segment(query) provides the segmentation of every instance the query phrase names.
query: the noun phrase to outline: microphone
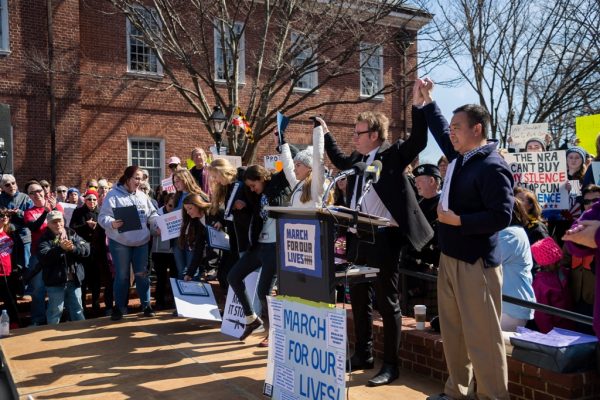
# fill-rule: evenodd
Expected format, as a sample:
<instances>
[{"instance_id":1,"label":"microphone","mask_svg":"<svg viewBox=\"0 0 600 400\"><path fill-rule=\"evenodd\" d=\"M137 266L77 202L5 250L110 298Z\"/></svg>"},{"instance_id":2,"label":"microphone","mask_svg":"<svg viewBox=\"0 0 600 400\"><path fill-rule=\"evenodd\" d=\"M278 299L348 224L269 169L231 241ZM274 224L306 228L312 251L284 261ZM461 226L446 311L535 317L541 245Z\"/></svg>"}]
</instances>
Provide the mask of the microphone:
<instances>
[{"instance_id":1,"label":"microphone","mask_svg":"<svg viewBox=\"0 0 600 400\"><path fill-rule=\"evenodd\" d=\"M338 180L344 177L346 177L354 175L361 175L366 171L367 167L366 163L361 161L353 165L351 169L349 169L342 171L336 176L336 180Z\"/></svg>"},{"instance_id":2,"label":"microphone","mask_svg":"<svg viewBox=\"0 0 600 400\"><path fill-rule=\"evenodd\" d=\"M367 167L364 173L364 181L367 182L377 183L380 177L380 173L382 168L382 164L380 160L375 160L372 164Z\"/></svg>"}]
</instances>

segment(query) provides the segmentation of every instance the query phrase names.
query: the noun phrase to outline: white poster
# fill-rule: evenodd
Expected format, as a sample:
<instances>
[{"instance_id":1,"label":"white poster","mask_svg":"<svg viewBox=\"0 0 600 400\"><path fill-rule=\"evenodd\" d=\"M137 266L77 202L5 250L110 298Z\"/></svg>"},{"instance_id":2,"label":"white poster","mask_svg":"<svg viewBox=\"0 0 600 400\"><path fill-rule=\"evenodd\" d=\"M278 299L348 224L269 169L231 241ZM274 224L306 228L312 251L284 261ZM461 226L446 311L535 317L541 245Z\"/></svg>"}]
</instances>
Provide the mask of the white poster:
<instances>
[{"instance_id":1,"label":"white poster","mask_svg":"<svg viewBox=\"0 0 600 400\"><path fill-rule=\"evenodd\" d=\"M166 241L174 238L178 238L180 234L182 222L182 211L183 210L179 209L166 214L157 216L155 220L157 225L160 230L161 234L161 241Z\"/></svg>"},{"instance_id":2,"label":"white poster","mask_svg":"<svg viewBox=\"0 0 600 400\"><path fill-rule=\"evenodd\" d=\"M173 180L172 177L170 177L163 179L161 182L162 190L167 192L168 193L175 193L176 191L176 189L173 184Z\"/></svg>"},{"instance_id":3,"label":"white poster","mask_svg":"<svg viewBox=\"0 0 600 400\"><path fill-rule=\"evenodd\" d=\"M512 173L516 185L530 189L535 193L539 202L543 209L564 209L568 210L570 208L569 195L567 188L568 176L567 178L566 152L562 150L558 151L528 153L524 152L518 153L507 153L504 157Z\"/></svg>"},{"instance_id":4,"label":"white poster","mask_svg":"<svg viewBox=\"0 0 600 400\"><path fill-rule=\"evenodd\" d=\"M210 284L201 282L193 281L186 282L186 281L170 278L173 295L175 300L175 304L178 316L213 321L221 321L222 319Z\"/></svg>"},{"instance_id":5,"label":"white poster","mask_svg":"<svg viewBox=\"0 0 600 400\"><path fill-rule=\"evenodd\" d=\"M511 126L510 137L513 139L509 146L519 149L525 149L526 142L531 139L535 139L540 140L544 143L545 137L549 132L548 123L534 123L536 124L513 125Z\"/></svg>"},{"instance_id":6,"label":"white poster","mask_svg":"<svg viewBox=\"0 0 600 400\"><path fill-rule=\"evenodd\" d=\"M242 159L240 156L222 155L217 155L213 153L212 158L213 160L218 159L224 159L230 162L233 167L237 168L242 167Z\"/></svg>"},{"instance_id":7,"label":"white poster","mask_svg":"<svg viewBox=\"0 0 600 400\"><path fill-rule=\"evenodd\" d=\"M63 207L64 211L63 217L64 215L65 226L69 226L70 225L70 221L72 217L74 211L77 207L77 205L75 204L60 202L59 204Z\"/></svg>"},{"instance_id":8,"label":"white poster","mask_svg":"<svg viewBox=\"0 0 600 400\"><path fill-rule=\"evenodd\" d=\"M263 395L277 399L340 399L344 397L347 332L346 323L346 310L304 300L300 302L284 296L268 297L269 313L272 321L269 332L269 345L268 362Z\"/></svg>"},{"instance_id":9,"label":"white poster","mask_svg":"<svg viewBox=\"0 0 600 400\"><path fill-rule=\"evenodd\" d=\"M265 156L264 157L264 166L267 170L274 171L281 171L283 168L283 164L281 160L281 156L279 155L267 155Z\"/></svg>"},{"instance_id":10,"label":"white poster","mask_svg":"<svg viewBox=\"0 0 600 400\"><path fill-rule=\"evenodd\" d=\"M245 327L245 315L242 306L239 301L232 288L229 287L225 306L223 320L221 328L221 333L238 338L242 335ZM253 272L245 278L244 282L246 287L246 290L252 302L254 311L258 315L260 315L260 302L256 293L256 288L260 274L260 269Z\"/></svg>"}]
</instances>

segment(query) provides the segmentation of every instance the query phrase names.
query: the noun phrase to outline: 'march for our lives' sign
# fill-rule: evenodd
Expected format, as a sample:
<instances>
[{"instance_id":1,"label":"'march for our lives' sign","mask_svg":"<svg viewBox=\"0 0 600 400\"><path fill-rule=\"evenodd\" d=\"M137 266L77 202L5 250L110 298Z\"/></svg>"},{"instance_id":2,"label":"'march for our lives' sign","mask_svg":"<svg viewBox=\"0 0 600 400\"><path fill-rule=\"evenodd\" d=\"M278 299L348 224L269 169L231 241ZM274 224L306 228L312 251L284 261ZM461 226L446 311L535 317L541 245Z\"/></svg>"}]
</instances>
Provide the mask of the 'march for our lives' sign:
<instances>
[{"instance_id":1,"label":"'march for our lives' sign","mask_svg":"<svg viewBox=\"0 0 600 400\"><path fill-rule=\"evenodd\" d=\"M276 297L268 297L270 320L268 365L263 394L276 399L289 400L343 400L345 388L346 334L346 310L323 303L318 303L291 297L280 296Z\"/></svg>"},{"instance_id":2,"label":"'march for our lives' sign","mask_svg":"<svg viewBox=\"0 0 600 400\"><path fill-rule=\"evenodd\" d=\"M318 278L322 277L321 253L320 244L320 229L318 221L290 219L281 219L279 226L280 231L279 236L282 242L280 254L280 266L283 271L292 272L297 272Z\"/></svg>"}]
</instances>

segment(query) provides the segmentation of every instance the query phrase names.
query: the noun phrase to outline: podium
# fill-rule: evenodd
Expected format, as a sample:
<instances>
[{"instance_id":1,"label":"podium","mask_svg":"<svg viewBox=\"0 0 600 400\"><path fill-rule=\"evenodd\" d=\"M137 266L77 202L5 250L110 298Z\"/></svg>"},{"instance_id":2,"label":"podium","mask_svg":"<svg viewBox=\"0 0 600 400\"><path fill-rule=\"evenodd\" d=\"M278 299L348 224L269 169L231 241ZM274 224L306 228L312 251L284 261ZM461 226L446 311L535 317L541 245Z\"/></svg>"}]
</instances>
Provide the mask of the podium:
<instances>
[{"instance_id":1,"label":"podium","mask_svg":"<svg viewBox=\"0 0 600 400\"><path fill-rule=\"evenodd\" d=\"M390 221L386 219L356 212L343 207L311 208L287 207L275 207L269 206L265 208L271 218L277 219L276 251L277 255L278 289L280 294L318 302L335 303L336 272L334 260L334 234L338 226L355 228L362 236L371 237L374 241L376 230L380 227L390 226ZM376 269L370 268L369 273L377 273Z\"/></svg>"}]
</instances>

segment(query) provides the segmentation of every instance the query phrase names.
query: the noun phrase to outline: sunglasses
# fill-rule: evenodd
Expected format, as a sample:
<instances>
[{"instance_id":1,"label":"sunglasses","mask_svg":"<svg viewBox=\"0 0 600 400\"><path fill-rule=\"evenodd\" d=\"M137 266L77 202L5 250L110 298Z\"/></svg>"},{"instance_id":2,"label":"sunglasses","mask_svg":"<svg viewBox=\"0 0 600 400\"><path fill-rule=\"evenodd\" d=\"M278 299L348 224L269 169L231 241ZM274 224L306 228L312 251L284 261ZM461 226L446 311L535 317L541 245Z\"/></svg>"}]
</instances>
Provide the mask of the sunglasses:
<instances>
[{"instance_id":1,"label":"sunglasses","mask_svg":"<svg viewBox=\"0 0 600 400\"><path fill-rule=\"evenodd\" d=\"M44 192L43 189L39 189L37 190L29 191L28 194L30 195L43 193Z\"/></svg>"},{"instance_id":2,"label":"sunglasses","mask_svg":"<svg viewBox=\"0 0 600 400\"><path fill-rule=\"evenodd\" d=\"M91 185L89 186L88 187L88 188L92 189L96 189L99 187L97 186Z\"/></svg>"},{"instance_id":3,"label":"sunglasses","mask_svg":"<svg viewBox=\"0 0 600 400\"><path fill-rule=\"evenodd\" d=\"M16 186L16 182L8 182L3 185L6 187Z\"/></svg>"},{"instance_id":4,"label":"sunglasses","mask_svg":"<svg viewBox=\"0 0 600 400\"><path fill-rule=\"evenodd\" d=\"M7 214L1 213L0 214L0 219L7 218L9 217Z\"/></svg>"},{"instance_id":5,"label":"sunglasses","mask_svg":"<svg viewBox=\"0 0 600 400\"><path fill-rule=\"evenodd\" d=\"M96 201L98 200L94 197L89 197L84 200L88 201Z\"/></svg>"},{"instance_id":6,"label":"sunglasses","mask_svg":"<svg viewBox=\"0 0 600 400\"><path fill-rule=\"evenodd\" d=\"M57 193L67 193L67 190L57 190Z\"/></svg>"}]
</instances>

